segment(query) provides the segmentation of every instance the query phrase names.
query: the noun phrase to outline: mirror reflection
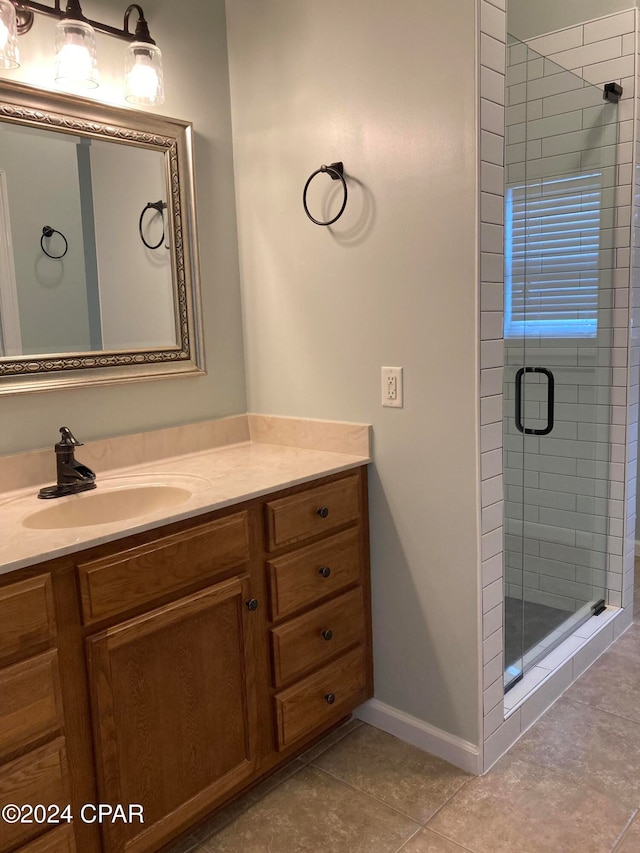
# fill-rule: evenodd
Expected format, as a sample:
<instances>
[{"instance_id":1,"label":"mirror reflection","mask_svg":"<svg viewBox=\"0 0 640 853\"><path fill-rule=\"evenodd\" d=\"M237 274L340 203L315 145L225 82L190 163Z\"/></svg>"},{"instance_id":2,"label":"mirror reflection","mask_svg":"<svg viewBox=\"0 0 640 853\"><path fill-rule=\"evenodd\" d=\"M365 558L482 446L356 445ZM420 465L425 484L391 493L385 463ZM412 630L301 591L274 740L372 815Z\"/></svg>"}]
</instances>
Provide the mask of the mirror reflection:
<instances>
[{"instance_id":1,"label":"mirror reflection","mask_svg":"<svg viewBox=\"0 0 640 853\"><path fill-rule=\"evenodd\" d=\"M1 355L16 356L158 348L178 345L167 200L168 194L165 152L60 132L0 123L0 241L5 250L0 255L0 315L2 319Z\"/></svg>"}]
</instances>

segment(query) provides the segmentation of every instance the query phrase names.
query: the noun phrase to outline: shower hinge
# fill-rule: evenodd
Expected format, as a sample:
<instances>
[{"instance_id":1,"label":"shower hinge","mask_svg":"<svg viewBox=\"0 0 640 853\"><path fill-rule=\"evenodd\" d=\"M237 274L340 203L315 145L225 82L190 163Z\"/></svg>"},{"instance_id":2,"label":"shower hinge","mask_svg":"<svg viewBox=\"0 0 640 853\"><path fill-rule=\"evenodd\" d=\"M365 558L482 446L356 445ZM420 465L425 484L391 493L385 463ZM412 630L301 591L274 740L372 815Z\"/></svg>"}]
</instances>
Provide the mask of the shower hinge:
<instances>
[{"instance_id":1,"label":"shower hinge","mask_svg":"<svg viewBox=\"0 0 640 853\"><path fill-rule=\"evenodd\" d=\"M613 81L605 84L603 88L603 99L604 99L612 103L618 103L623 93L623 87Z\"/></svg>"},{"instance_id":2,"label":"shower hinge","mask_svg":"<svg viewBox=\"0 0 640 853\"><path fill-rule=\"evenodd\" d=\"M602 613L606 608L606 603L604 599L601 599L591 606L592 615L596 616Z\"/></svg>"}]
</instances>

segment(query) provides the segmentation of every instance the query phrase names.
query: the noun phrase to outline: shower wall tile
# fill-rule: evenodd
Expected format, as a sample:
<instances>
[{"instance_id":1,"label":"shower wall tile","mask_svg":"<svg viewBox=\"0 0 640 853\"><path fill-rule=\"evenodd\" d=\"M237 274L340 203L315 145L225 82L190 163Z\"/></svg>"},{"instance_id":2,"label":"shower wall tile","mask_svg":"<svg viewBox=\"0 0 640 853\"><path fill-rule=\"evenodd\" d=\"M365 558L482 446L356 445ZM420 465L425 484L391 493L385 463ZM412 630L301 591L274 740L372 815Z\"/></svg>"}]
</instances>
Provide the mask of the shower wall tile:
<instances>
[{"instance_id":1,"label":"shower wall tile","mask_svg":"<svg viewBox=\"0 0 640 853\"><path fill-rule=\"evenodd\" d=\"M640 251L631 252L631 246L640 246L640 188L635 187L640 121L635 122L636 62L636 10L624 12L539 37L529 44L540 56L535 59L521 43L508 46L507 93L503 98L496 74L506 70L498 55L501 22L484 4L503 8L503 0L479 0L481 36L480 98L505 107L507 154L502 158L502 133L485 109L485 123L491 123L491 132L482 131L480 144L481 222L504 226L502 181L521 181L534 175L598 168L602 170L602 211L609 211L611 222L602 232L600 341L611 356L605 363L590 345L556 347L553 356L542 347L528 346L528 361L551 359L556 369L556 424L552 438L534 439L531 453L522 453L522 437L515 428L513 382L520 359L517 350L502 340L502 307L497 305L498 290L482 285L504 282L501 253L484 231L480 289L481 333L481 427L498 424L504 410L504 466L496 470L497 448L488 452L481 436L483 531L495 525L499 502L504 501L504 551L491 530L483 536L482 574L483 612L488 615L483 633L484 763L485 771L612 639L613 626L597 636L595 647L582 649L522 705L504 720L504 708L495 699L502 648L501 628L496 628L500 607L495 599L506 577L506 593L570 610L591 595L591 580L601 584L609 577L608 604L630 604L633 593L634 526L640 350L640 331L629 340L629 305L640 314L640 286L630 300L630 264L640 272ZM618 133L605 130L600 148L583 156L579 148L603 111L579 78L599 86L614 79L626 88L618 107ZM525 419L546 418L545 388L530 386L524 409ZM495 393L495 370L505 364L503 394ZM496 444L496 431L483 430L484 441ZM612 152L617 156L616 166L601 167ZM566 532L566 524L573 524L573 542ZM501 363L497 350L501 343L505 346ZM508 704L512 707L517 694L511 691ZM522 103L524 82L529 104ZM532 159L525 174L523 159Z\"/></svg>"},{"instance_id":2,"label":"shower wall tile","mask_svg":"<svg viewBox=\"0 0 640 853\"><path fill-rule=\"evenodd\" d=\"M480 55L481 65L504 75L506 66L505 59L504 42L492 37L485 33L481 33L480 40Z\"/></svg>"},{"instance_id":3,"label":"shower wall tile","mask_svg":"<svg viewBox=\"0 0 640 853\"><path fill-rule=\"evenodd\" d=\"M557 53L581 46L583 43L583 27L574 27L565 29L557 32L531 39L528 43L529 48L539 54L551 58Z\"/></svg>"},{"instance_id":4,"label":"shower wall tile","mask_svg":"<svg viewBox=\"0 0 640 853\"><path fill-rule=\"evenodd\" d=\"M615 36L620 36L631 39L632 43L628 49L631 52L635 51L635 40L634 36L635 24L635 12L631 10L592 22L583 25L583 41L585 45Z\"/></svg>"},{"instance_id":5,"label":"shower wall tile","mask_svg":"<svg viewBox=\"0 0 640 853\"><path fill-rule=\"evenodd\" d=\"M481 29L483 33L491 37L501 43L504 37L504 11L499 9L494 5L484 0L481 1Z\"/></svg>"},{"instance_id":6,"label":"shower wall tile","mask_svg":"<svg viewBox=\"0 0 640 853\"><path fill-rule=\"evenodd\" d=\"M481 156L483 161L494 165L503 166L504 162L504 153L502 136L498 136L487 131L481 131Z\"/></svg>"},{"instance_id":7,"label":"shower wall tile","mask_svg":"<svg viewBox=\"0 0 640 853\"><path fill-rule=\"evenodd\" d=\"M494 733L503 721L503 639L502 616L503 574L502 544L503 540L502 416L503 314L504 136L505 120L505 62L506 0L480 0L480 108L482 124L480 142L480 220L481 240L480 267L480 327L481 349L480 392L481 419L480 446L481 454L482 522L481 561L483 627L483 689L484 711L489 721L487 736Z\"/></svg>"}]
</instances>

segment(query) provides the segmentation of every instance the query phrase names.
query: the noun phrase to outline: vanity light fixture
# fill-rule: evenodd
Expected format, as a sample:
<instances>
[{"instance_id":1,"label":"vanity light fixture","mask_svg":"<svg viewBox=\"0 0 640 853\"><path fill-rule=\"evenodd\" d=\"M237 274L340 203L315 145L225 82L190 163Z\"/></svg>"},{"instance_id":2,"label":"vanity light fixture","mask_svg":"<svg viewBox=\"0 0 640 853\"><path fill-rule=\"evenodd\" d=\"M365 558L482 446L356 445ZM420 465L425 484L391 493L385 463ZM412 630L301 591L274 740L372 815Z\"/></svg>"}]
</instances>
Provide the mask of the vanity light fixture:
<instances>
[{"instance_id":1,"label":"vanity light fixture","mask_svg":"<svg viewBox=\"0 0 640 853\"><path fill-rule=\"evenodd\" d=\"M10 69L19 67L19 53L17 43L17 26L15 9L11 0L0 0L0 68Z\"/></svg>"},{"instance_id":2,"label":"vanity light fixture","mask_svg":"<svg viewBox=\"0 0 640 853\"><path fill-rule=\"evenodd\" d=\"M162 56L150 34L143 10L138 4L130 4L125 11L122 29L88 19L83 15L79 0L68 0L64 12L60 0L54 0L53 7L31 0L0 0L0 68L14 68L19 66L16 34L21 35L31 30L36 12L60 19L56 29L56 61L55 80L67 88L78 89L95 88L99 83L95 43L95 30L129 42L125 56L125 98L133 104L150 106L164 103ZM129 17L134 10L138 16L135 32L129 31Z\"/></svg>"}]
</instances>

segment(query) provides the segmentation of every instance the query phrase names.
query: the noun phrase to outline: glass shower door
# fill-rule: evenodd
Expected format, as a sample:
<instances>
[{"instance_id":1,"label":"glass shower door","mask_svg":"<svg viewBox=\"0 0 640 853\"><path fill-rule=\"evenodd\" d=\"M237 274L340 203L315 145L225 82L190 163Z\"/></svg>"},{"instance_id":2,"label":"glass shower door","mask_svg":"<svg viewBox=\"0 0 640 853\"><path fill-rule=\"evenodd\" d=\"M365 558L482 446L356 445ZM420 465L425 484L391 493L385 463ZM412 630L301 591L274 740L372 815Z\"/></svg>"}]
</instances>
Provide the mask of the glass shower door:
<instances>
[{"instance_id":1,"label":"glass shower door","mask_svg":"<svg viewBox=\"0 0 640 853\"><path fill-rule=\"evenodd\" d=\"M505 685L507 689L586 619L604 606L609 520L610 408L614 249L613 240L617 128L617 107L603 98L603 90L552 63L515 40L508 46L505 223L505 307L504 468L505 490Z\"/></svg>"}]
</instances>

